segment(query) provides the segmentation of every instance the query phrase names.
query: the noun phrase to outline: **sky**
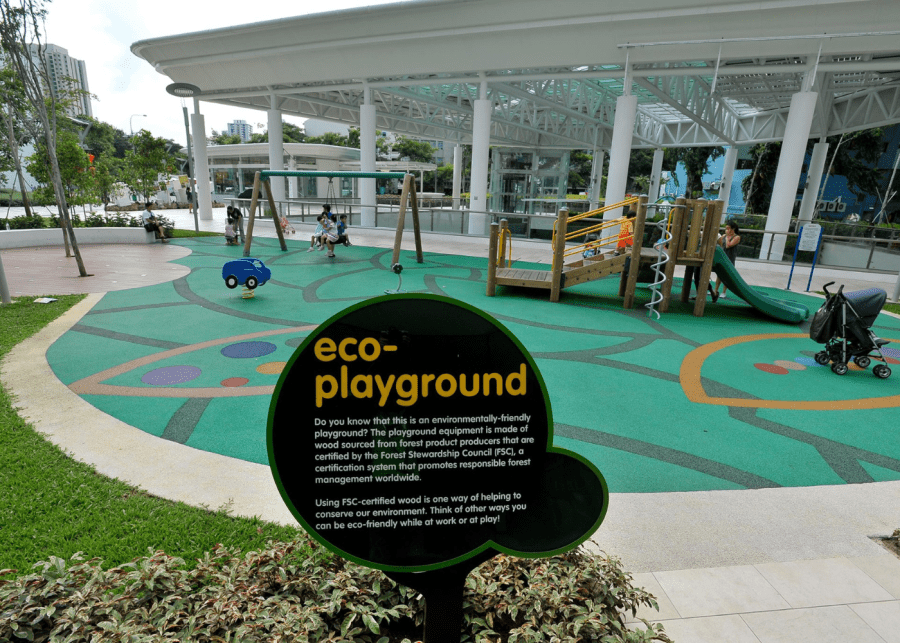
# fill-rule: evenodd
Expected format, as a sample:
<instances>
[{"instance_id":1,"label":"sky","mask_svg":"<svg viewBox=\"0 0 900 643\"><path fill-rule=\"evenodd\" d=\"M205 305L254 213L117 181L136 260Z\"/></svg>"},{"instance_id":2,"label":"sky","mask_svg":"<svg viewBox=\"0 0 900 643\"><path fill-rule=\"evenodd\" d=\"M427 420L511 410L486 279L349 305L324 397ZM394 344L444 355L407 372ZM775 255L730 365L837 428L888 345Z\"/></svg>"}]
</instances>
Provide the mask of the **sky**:
<instances>
[{"instance_id":1,"label":"sky","mask_svg":"<svg viewBox=\"0 0 900 643\"><path fill-rule=\"evenodd\" d=\"M164 90L171 80L153 70L148 63L132 54L130 47L136 41L307 14L388 3L392 0L329 0L317 2L310 0L272 0L258 4L241 0L137 0L129 3L118 0L57 0L47 4L46 42L68 49L70 57L85 60L90 91L97 97L92 103L94 117L128 133L146 128L156 136L186 144L182 99L171 96ZM257 124L266 122L266 112L234 108L201 102L201 111L205 116L207 136L214 130L223 131L234 119L242 119L254 127L254 132L264 131ZM301 125L304 119L285 117L286 121ZM187 105L189 113L194 112L191 100Z\"/></svg>"}]
</instances>

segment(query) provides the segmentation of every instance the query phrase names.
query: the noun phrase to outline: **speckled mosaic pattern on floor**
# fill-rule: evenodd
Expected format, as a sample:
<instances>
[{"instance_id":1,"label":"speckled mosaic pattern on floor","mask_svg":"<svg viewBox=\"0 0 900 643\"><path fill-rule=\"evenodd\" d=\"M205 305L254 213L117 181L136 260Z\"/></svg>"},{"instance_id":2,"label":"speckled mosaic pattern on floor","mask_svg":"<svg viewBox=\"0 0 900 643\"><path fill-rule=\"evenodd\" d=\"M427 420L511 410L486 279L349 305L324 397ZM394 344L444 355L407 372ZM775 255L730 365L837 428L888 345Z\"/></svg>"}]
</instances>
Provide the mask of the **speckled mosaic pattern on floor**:
<instances>
[{"instance_id":1,"label":"speckled mosaic pattern on floor","mask_svg":"<svg viewBox=\"0 0 900 643\"><path fill-rule=\"evenodd\" d=\"M651 492L823 485L900 479L900 438L895 428L900 392L900 372L885 381L856 370L841 378L811 361L817 347L804 328L770 321L737 299L707 305L707 317L693 318L688 307L677 302L656 322L641 309L623 312L614 277L566 290L560 303L552 304L542 292L500 288L496 298L485 297L485 259L426 253L424 265L415 264L412 252L402 252L402 289L456 297L490 313L514 332L534 356L547 383L553 405L556 444L588 456L606 476L611 492ZM148 433L192 447L266 464L265 425L270 395L283 365L310 330L350 304L397 288L399 278L389 271L390 250L359 247L339 248L333 260L290 239L287 252L281 252L275 239L255 239L253 253L272 269L272 280L249 299L223 285L221 265L241 256L241 250L211 238L180 241L192 254L176 261L191 273L171 283L111 293L48 350L48 359L57 377L94 406ZM881 314L874 329L879 336L900 340L900 320ZM822 300L793 293L765 290L771 296L801 301L814 310ZM637 292L639 304L648 301L647 290ZM900 354L892 349L887 354L896 363Z\"/></svg>"}]
</instances>

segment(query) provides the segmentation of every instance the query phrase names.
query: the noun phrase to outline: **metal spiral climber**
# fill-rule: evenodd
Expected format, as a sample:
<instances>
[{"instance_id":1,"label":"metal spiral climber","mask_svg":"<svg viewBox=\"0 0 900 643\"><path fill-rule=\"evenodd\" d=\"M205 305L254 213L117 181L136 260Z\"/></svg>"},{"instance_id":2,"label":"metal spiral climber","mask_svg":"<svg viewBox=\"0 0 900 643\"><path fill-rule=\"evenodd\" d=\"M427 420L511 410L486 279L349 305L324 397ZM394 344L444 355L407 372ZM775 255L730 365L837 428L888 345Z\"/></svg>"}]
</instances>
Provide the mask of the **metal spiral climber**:
<instances>
[{"instance_id":1,"label":"metal spiral climber","mask_svg":"<svg viewBox=\"0 0 900 643\"><path fill-rule=\"evenodd\" d=\"M655 272L655 281L650 284L651 296L650 302L644 305L648 310L648 315L655 315L656 320L660 319L660 314L656 308L663 299L663 295L660 291L660 286L667 280L662 268L670 259L669 255L664 248L672 238L672 234L667 230L668 215L655 225L661 230L660 239L652 245L657 251L657 261L650 266Z\"/></svg>"}]
</instances>

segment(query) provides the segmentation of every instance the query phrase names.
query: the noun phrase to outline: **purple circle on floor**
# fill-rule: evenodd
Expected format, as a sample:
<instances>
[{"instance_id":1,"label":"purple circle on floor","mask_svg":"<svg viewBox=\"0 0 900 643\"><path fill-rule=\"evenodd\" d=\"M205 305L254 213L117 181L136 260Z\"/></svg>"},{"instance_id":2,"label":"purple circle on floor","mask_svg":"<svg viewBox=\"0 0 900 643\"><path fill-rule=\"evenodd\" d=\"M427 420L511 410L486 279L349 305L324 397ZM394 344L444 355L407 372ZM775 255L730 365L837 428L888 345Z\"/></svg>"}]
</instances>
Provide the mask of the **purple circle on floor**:
<instances>
[{"instance_id":1,"label":"purple circle on floor","mask_svg":"<svg viewBox=\"0 0 900 643\"><path fill-rule=\"evenodd\" d=\"M221 354L230 358L255 358L264 356L273 352L277 349L276 345L268 342L254 341L242 342L229 345L221 350Z\"/></svg>"},{"instance_id":2,"label":"purple circle on floor","mask_svg":"<svg viewBox=\"0 0 900 643\"><path fill-rule=\"evenodd\" d=\"M900 350L891 348L882 348L881 351L884 356L896 358L900 358Z\"/></svg>"},{"instance_id":3,"label":"purple circle on floor","mask_svg":"<svg viewBox=\"0 0 900 643\"><path fill-rule=\"evenodd\" d=\"M160 386L173 385L191 381L199 377L202 373L201 369L193 366L181 365L155 369L143 375L141 379L142 383Z\"/></svg>"}]
</instances>

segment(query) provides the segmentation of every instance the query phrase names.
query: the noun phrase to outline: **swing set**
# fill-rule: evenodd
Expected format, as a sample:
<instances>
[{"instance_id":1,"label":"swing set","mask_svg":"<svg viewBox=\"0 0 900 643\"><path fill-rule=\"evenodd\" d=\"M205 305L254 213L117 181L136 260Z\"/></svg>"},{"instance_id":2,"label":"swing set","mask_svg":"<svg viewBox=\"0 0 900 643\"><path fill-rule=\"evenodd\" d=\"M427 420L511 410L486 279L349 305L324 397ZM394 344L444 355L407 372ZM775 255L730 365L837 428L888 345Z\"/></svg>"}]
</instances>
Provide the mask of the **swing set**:
<instances>
[{"instance_id":1,"label":"swing set","mask_svg":"<svg viewBox=\"0 0 900 643\"><path fill-rule=\"evenodd\" d=\"M282 252L287 250L284 233L286 227L290 227L289 223L285 226L282 220L286 221L286 217L279 217L278 210L272 194L270 177L308 177L329 179L328 196L334 197L333 178L344 178L402 179L403 183L391 264L398 264L407 205L407 201L411 202L412 215L416 249L416 263L424 263L422 249L415 177L411 174L400 172L286 171L266 170L255 173L243 252L244 257L250 256L257 205L259 204L261 188L264 189L264 197L268 203Z\"/></svg>"}]
</instances>

